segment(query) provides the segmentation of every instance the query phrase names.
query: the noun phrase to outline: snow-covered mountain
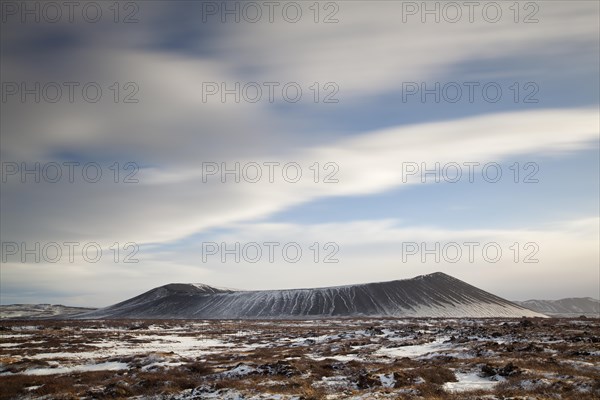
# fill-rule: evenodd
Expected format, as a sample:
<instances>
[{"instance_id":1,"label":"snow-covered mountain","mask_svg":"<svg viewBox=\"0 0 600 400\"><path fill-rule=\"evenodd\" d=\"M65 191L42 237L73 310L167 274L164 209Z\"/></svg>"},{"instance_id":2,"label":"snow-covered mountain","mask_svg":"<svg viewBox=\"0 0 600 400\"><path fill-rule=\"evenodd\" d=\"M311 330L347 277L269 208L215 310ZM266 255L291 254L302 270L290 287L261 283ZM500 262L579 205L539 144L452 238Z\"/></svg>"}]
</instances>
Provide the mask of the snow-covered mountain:
<instances>
[{"instance_id":1,"label":"snow-covered mountain","mask_svg":"<svg viewBox=\"0 0 600 400\"><path fill-rule=\"evenodd\" d=\"M515 303L532 310L538 312L553 316L572 317L577 317L583 315L593 317L600 318L600 300L587 297L583 298L568 298L557 300L531 300L516 302Z\"/></svg>"},{"instance_id":2,"label":"snow-covered mountain","mask_svg":"<svg viewBox=\"0 0 600 400\"><path fill-rule=\"evenodd\" d=\"M439 272L406 280L310 289L239 291L220 289L200 284L171 284L153 289L136 297L117 304L81 315L76 318L145 318L218 319L295 319L341 317L520 317L544 317L542 315L484 291L448 275Z\"/></svg>"},{"instance_id":3,"label":"snow-covered mountain","mask_svg":"<svg viewBox=\"0 0 600 400\"><path fill-rule=\"evenodd\" d=\"M12 304L10 305L4 305L0 306L0 319L11 319L48 318L65 317L88 312L96 309L92 308L73 307L61 305L41 304Z\"/></svg>"}]
</instances>

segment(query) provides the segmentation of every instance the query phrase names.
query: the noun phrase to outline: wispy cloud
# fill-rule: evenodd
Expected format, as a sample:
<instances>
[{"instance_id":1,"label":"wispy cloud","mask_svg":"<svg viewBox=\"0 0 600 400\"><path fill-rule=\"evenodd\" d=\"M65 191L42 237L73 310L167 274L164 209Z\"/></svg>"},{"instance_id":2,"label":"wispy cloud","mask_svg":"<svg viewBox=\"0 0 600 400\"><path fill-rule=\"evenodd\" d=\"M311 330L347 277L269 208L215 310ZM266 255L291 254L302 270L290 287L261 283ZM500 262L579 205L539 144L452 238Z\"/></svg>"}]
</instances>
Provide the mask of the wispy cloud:
<instances>
[{"instance_id":1,"label":"wispy cloud","mask_svg":"<svg viewBox=\"0 0 600 400\"><path fill-rule=\"evenodd\" d=\"M143 2L143 16L138 24L115 24L107 20L97 24L2 24L2 82L95 82L105 89L104 102L39 102L3 101L0 122L2 163L98 162L105 176L100 182L20 183L19 172L2 182L0 231L3 241L33 242L97 241L107 250L113 242L134 243L172 255L171 261L154 253L139 266L88 264L45 268L36 283L25 279L43 266L11 264L2 267L2 287L17 294L36 288L50 292L69 280L71 293L87 279L106 282L121 278L145 284L160 284L177 275L178 280L209 280L224 286L260 285L257 277L270 275L269 286L289 285L272 264L259 269L224 269L221 274L192 258L196 249L186 245L193 238L226 229L234 237L279 235L286 240L327 232L328 240L348 242L347 250L355 261L321 271L316 264L288 271L298 285L315 286L338 282L392 279L417 273L423 266L397 269L397 255L386 247L410 237L504 237L507 233L491 224L488 231L466 232L441 222L434 230L415 224L398 228L396 219L356 221L349 217L340 225L286 226L276 215L320 200L377 195L403 188L412 189L420 177L405 175L404 163L499 162L527 155L576 155L597 146L599 132L598 94L598 4L594 2L544 2L533 24L515 23L511 15L499 22L422 23L418 15L402 23L402 2L341 2L336 24L315 24L311 17L294 24L284 22L223 24L217 19L202 23L202 3L181 2L171 8L164 2ZM528 231L529 221L506 215L517 236L532 234L556 249L566 249L544 265L554 278L539 294L557 292L567 274L564 265L577 265L578 274L571 274L572 287L589 292L597 266L590 261L598 248L585 237L596 238L588 227L597 225L597 214L586 216L585 229L577 222L571 229L557 211L545 202L543 190L531 202L555 217L556 235L539 226ZM514 81L539 83L539 103L525 104L506 98L500 103L396 104L405 82L498 81L508 85ZM252 82L300 82L311 98L310 84L333 82L339 87L340 103L285 102L203 101L203 85L208 82L232 84ZM205 180L209 165L233 167L237 163L262 165L263 178L259 182L221 183L218 172ZM265 176L270 162L299 164L304 174L293 184L279 176L271 183ZM137 103L113 102L112 83L135 83ZM517 276L526 277L542 271L506 265L499 273L498 288ZM138 169L133 184L111 182L114 162L124 175L123 166L131 161ZM494 275L487 269L457 269L455 274L486 285ZM587 196L598 199L598 185L587 172L572 178L590 180ZM323 183L326 163L331 163L337 183ZM111 288L115 300L132 286L117 283ZM353 237L381 251L360 253ZM315 184L315 161L321 174ZM99 296L80 302L97 303Z\"/></svg>"}]
</instances>

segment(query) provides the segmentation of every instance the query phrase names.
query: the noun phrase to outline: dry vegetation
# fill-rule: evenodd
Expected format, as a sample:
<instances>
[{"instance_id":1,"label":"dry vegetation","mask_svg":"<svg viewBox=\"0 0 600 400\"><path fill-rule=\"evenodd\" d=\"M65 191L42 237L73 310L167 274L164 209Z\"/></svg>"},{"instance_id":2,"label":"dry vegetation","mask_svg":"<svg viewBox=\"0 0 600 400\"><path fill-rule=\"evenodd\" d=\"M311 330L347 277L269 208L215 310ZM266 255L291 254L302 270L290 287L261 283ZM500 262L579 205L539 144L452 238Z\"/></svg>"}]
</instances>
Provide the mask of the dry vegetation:
<instances>
[{"instance_id":1,"label":"dry vegetation","mask_svg":"<svg viewBox=\"0 0 600 400\"><path fill-rule=\"evenodd\" d=\"M451 320L443 319L364 319L359 320L303 321L58 321L54 320L18 321L2 321L0 325L0 399L119 399L124 398L189 399L378 399L596 399L600 398L600 319ZM466 376L477 381L470 384Z\"/></svg>"}]
</instances>

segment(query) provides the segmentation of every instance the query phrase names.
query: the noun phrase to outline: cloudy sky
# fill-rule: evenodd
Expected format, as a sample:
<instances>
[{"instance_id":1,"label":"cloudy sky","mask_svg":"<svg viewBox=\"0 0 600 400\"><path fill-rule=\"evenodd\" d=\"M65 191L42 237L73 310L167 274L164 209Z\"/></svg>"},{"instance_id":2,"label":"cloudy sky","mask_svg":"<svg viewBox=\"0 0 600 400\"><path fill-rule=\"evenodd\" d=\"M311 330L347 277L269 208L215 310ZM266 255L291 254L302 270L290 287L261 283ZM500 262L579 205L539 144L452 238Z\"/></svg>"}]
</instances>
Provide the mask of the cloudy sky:
<instances>
[{"instance_id":1,"label":"cloudy sky","mask_svg":"<svg viewBox=\"0 0 600 400\"><path fill-rule=\"evenodd\" d=\"M2 102L1 107L1 303L56 303L102 307L170 282L191 282L245 289L297 288L392 280L441 271L508 299L600 297L599 232L599 91L599 3L592 1L484 2L468 8L463 2L430 4L394 1L250 2L131 1L114 7L112 2L82 2L75 8L45 6L43 2L6 2L2 4L1 47Z\"/></svg>"}]
</instances>

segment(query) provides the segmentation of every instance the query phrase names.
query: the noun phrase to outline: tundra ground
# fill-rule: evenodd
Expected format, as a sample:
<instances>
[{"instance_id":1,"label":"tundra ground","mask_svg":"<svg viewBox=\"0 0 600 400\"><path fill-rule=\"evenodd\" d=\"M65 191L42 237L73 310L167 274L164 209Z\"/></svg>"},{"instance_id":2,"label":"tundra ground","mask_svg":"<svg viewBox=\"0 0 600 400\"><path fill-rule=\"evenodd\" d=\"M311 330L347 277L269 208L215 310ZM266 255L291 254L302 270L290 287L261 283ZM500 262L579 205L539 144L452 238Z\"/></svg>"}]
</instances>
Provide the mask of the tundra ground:
<instances>
[{"instance_id":1,"label":"tundra ground","mask_svg":"<svg viewBox=\"0 0 600 400\"><path fill-rule=\"evenodd\" d=\"M389 399L600 399L600 319L577 319L343 319L311 321L227 321L141 320L16 320L0 322L0 399L126 399Z\"/></svg>"}]
</instances>

